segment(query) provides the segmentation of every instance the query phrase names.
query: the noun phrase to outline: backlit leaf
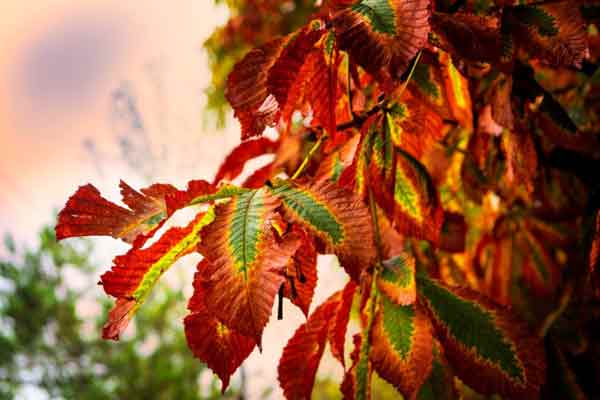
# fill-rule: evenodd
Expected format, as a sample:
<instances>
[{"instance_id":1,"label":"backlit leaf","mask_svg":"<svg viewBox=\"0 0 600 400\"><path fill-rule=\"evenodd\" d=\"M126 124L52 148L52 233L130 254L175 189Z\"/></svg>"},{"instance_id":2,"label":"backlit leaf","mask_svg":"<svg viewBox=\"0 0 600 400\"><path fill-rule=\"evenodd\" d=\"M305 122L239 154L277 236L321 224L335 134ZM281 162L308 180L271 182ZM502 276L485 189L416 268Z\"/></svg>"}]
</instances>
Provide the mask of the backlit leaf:
<instances>
[{"instance_id":1,"label":"backlit leaf","mask_svg":"<svg viewBox=\"0 0 600 400\"><path fill-rule=\"evenodd\" d=\"M415 262L414 258L408 254L404 253L383 262L384 267L379 278L377 283L380 291L385 294L392 303L399 305L408 305L414 303L416 299Z\"/></svg>"},{"instance_id":2,"label":"backlit leaf","mask_svg":"<svg viewBox=\"0 0 600 400\"><path fill-rule=\"evenodd\" d=\"M353 60L371 74L381 79L391 78L396 80L407 68L410 61L425 44L429 30L428 18L430 14L430 0L359 0L349 7L338 12L334 17L333 22L340 49L347 50Z\"/></svg>"},{"instance_id":3,"label":"backlit leaf","mask_svg":"<svg viewBox=\"0 0 600 400\"><path fill-rule=\"evenodd\" d=\"M327 340L328 332L341 299L341 292L336 292L331 296L310 315L307 321L300 326L285 346L278 367L278 380L287 399L310 399L317 371Z\"/></svg>"},{"instance_id":4,"label":"backlit leaf","mask_svg":"<svg viewBox=\"0 0 600 400\"><path fill-rule=\"evenodd\" d=\"M115 306L111 311L107 323L103 329L103 338L118 339L120 332L124 330L133 315L144 301L161 276L177 260L195 249L200 240L199 232L206 225L212 222L215 213L210 208L207 213L201 213L184 228L176 227L170 229L159 239L147 248L135 246L124 255L118 256L114 259L112 269L101 276L101 283L106 293L118 299Z\"/></svg>"},{"instance_id":5,"label":"backlit leaf","mask_svg":"<svg viewBox=\"0 0 600 400\"><path fill-rule=\"evenodd\" d=\"M274 211L279 205L279 201L263 189L246 192L232 198L229 202L215 206L215 221L203 230L203 241L199 247L200 252L208 259L210 265L202 271L202 283L205 294L206 307L226 326L254 339L260 348L262 332L270 316L274 298L285 278L283 274L285 266L298 247L299 241L295 238L284 237L281 242L277 241L271 229L271 220L275 215Z\"/></svg>"},{"instance_id":6,"label":"backlit leaf","mask_svg":"<svg viewBox=\"0 0 600 400\"><path fill-rule=\"evenodd\" d=\"M242 131L242 140L262 134L266 126L273 126L279 118L280 107L275 98L269 91L267 86L268 72L276 61L286 40L285 38L277 38L257 48L252 49L241 61L237 63L228 78L225 96L234 110L234 115L240 120Z\"/></svg>"},{"instance_id":7,"label":"backlit leaf","mask_svg":"<svg viewBox=\"0 0 600 400\"><path fill-rule=\"evenodd\" d=\"M446 350L446 355L460 379L480 393L489 395L495 393L512 398L536 398L545 379L545 353L539 338L532 334L524 323L514 318L508 310L492 302L474 291L464 288L450 288L439 282L420 276L418 280L418 289L429 312L437 334Z\"/></svg>"},{"instance_id":8,"label":"backlit leaf","mask_svg":"<svg viewBox=\"0 0 600 400\"><path fill-rule=\"evenodd\" d=\"M272 93L277 101L282 107L287 103L289 91L299 78L298 74L308 55L313 50L315 43L325 34L320 21L315 20L299 31L291 35L278 58L270 70L267 83L270 93Z\"/></svg>"},{"instance_id":9,"label":"backlit leaf","mask_svg":"<svg viewBox=\"0 0 600 400\"><path fill-rule=\"evenodd\" d=\"M313 239L305 232L301 228L294 226L291 231L298 236L301 242L295 254L291 257L286 266L285 274L286 280L284 283L284 296L288 298L301 309L305 316L308 316L309 310L317 283L317 253Z\"/></svg>"},{"instance_id":10,"label":"backlit leaf","mask_svg":"<svg viewBox=\"0 0 600 400\"><path fill-rule=\"evenodd\" d=\"M394 224L401 233L432 241L434 243L438 242L443 218L443 214L437 190L425 168L421 163L406 153L398 150L396 154L396 159L394 183Z\"/></svg>"},{"instance_id":11,"label":"backlit leaf","mask_svg":"<svg viewBox=\"0 0 600 400\"><path fill-rule=\"evenodd\" d=\"M432 350L433 342L431 325L425 313L416 305L408 305L404 306L396 304L385 294L381 296L379 310L375 318L372 330L370 358L374 369L380 376L392 384L406 399L415 399L420 388L431 372L433 356Z\"/></svg>"},{"instance_id":12,"label":"backlit leaf","mask_svg":"<svg viewBox=\"0 0 600 400\"><path fill-rule=\"evenodd\" d=\"M311 184L296 182L283 182L273 190L273 194L281 199L283 207L288 218L299 224L322 241L327 251L335 253L339 258L342 265L354 280L358 280L361 271L369 266L373 259L375 254L371 221L368 210L362 201L352 193L329 182L322 182Z\"/></svg>"},{"instance_id":13,"label":"backlit leaf","mask_svg":"<svg viewBox=\"0 0 600 400\"><path fill-rule=\"evenodd\" d=\"M79 187L76 193L71 196L63 209L59 214L56 229L57 240L79 236L111 236L115 238L120 238L131 244L139 234L146 233L157 227L167 217L167 207L165 203L165 197L176 192L176 188L170 185L156 184L137 192L121 180L120 185L123 200L129 209L117 205L103 198L98 190L91 184Z\"/></svg>"},{"instance_id":14,"label":"backlit leaf","mask_svg":"<svg viewBox=\"0 0 600 400\"><path fill-rule=\"evenodd\" d=\"M188 305L190 312L185 318L184 322L187 341L192 353L203 362L218 375L222 382L222 393L224 393L229 383L230 377L241 364L250 354L256 345L253 339L242 335L230 329L217 320L213 314L206 308L201 280L201 271L208 267L208 262L205 258L199 264L194 280L194 294L190 299Z\"/></svg>"},{"instance_id":15,"label":"backlit leaf","mask_svg":"<svg viewBox=\"0 0 600 400\"><path fill-rule=\"evenodd\" d=\"M261 137L254 140L250 140L242 142L231 151L225 159L217 172L213 181L213 184L217 184L223 180L231 181L237 177L242 171L246 162L254 158L267 154L273 154L278 148L280 143L264 137Z\"/></svg>"},{"instance_id":16,"label":"backlit leaf","mask_svg":"<svg viewBox=\"0 0 600 400\"><path fill-rule=\"evenodd\" d=\"M334 357L339 360L343 367L345 364L344 351L347 328L349 322L351 309L357 286L352 280L346 284L342 293L339 305L337 309L328 334L329 342L331 347L331 351Z\"/></svg>"}]
</instances>

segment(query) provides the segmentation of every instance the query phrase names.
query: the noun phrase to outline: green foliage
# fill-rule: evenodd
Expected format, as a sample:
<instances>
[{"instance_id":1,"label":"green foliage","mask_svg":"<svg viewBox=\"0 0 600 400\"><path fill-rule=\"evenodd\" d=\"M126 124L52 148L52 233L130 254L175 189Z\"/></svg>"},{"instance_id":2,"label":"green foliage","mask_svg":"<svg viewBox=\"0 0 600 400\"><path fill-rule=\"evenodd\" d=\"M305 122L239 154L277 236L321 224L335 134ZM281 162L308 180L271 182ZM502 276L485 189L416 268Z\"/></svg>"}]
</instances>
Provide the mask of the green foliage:
<instances>
[{"instance_id":1,"label":"green foliage","mask_svg":"<svg viewBox=\"0 0 600 400\"><path fill-rule=\"evenodd\" d=\"M98 338L102 320L85 318L81 315L96 303L97 299L89 297L90 288L79 288L75 283L89 285L96 268L89 261L93 252L92 241L79 239L60 244L56 241L53 229L46 227L39 233L39 244L34 248L18 248L10 234L5 239L6 256L0 258L0 398L11 398L26 391L40 392L49 398L82 399L186 399L221 398L220 391L214 380L207 389L200 386L200 376L206 368L189 353L183 331L176 329L185 311L185 300L181 291L162 284L156 296L151 296L142 313L136 317L132 336L119 343L109 343ZM108 300L102 303L106 312L111 304ZM230 397L235 393L230 391L226 395Z\"/></svg>"}]
</instances>

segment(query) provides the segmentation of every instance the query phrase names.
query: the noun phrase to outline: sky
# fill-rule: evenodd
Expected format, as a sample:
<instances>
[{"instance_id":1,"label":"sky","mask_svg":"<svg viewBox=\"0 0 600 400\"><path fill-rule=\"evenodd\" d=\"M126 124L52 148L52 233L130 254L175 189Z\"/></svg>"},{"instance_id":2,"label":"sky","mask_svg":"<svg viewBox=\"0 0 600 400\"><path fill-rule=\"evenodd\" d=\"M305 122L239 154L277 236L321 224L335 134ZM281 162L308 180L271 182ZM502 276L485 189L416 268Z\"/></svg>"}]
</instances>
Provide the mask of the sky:
<instances>
[{"instance_id":1,"label":"sky","mask_svg":"<svg viewBox=\"0 0 600 400\"><path fill-rule=\"evenodd\" d=\"M19 0L0 0L0 163L0 234L11 231L18 241L32 242L41 226L51 222L53 214L80 185L92 183L108 198L118 201L118 183L121 178L137 188L147 183L139 170L149 171L154 181L173 183L182 188L189 179L211 178L225 154L239 142L239 126L231 118L225 130L218 131L203 123L204 88L208 85L210 74L201 44L215 28L227 21L227 10L208 0L37 0L26 7ZM276 381L276 366L283 346L303 319L299 311L287 306L285 321L272 320L264 335L265 348L262 355L255 351L246 363L250 399L258 398L265 389L273 388L270 398L282 397ZM129 129L129 141L143 155L125 163L118 147L123 134L129 127L115 111L115 99L124 92L134 99L144 129ZM320 280L313 307L342 285L343 274L332 257L323 257L319 265ZM104 238L97 240L97 262L104 264L126 247ZM323 367L338 377L342 373L330 362Z\"/></svg>"}]
</instances>

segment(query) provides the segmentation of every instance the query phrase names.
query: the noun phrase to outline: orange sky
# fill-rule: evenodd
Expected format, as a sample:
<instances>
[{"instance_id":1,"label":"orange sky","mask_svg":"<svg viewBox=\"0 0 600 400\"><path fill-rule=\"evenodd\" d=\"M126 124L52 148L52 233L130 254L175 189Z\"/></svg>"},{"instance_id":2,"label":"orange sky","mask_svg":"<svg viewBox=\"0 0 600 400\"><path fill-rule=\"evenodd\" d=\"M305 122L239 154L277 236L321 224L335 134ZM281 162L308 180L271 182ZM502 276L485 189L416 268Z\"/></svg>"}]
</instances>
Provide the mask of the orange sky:
<instances>
[{"instance_id":1,"label":"orange sky","mask_svg":"<svg viewBox=\"0 0 600 400\"><path fill-rule=\"evenodd\" d=\"M217 9L210 0L38 0L26 6L19 0L0 0L0 182L0 234L10 230L21 240L33 241L40 225L51 222L52 211L60 208L79 185L91 182L110 198L117 201L118 180L123 177L136 188L143 184L142 179L119 159L114 127L110 122L110 95L125 80L134 91L155 153L161 155L155 180L182 185L192 178L211 178L226 152L239 142L238 123L231 119L225 132L202 131L203 89L211 77L200 45L214 28L227 20L227 11L222 7ZM303 319L299 311L287 305L284 322L272 319L264 334L265 348L262 355L255 351L246 363L250 398L256 398L267 388L275 389L269 398L282 398L276 379L277 361L285 343ZM319 303L342 284L345 278L339 267L332 267L333 257L328 257L319 266L319 284L314 302ZM103 265L124 248L110 239L96 239L98 261ZM101 157L100 170L83 146L83 140L93 138ZM342 369L333 361L325 364L325 370L334 370L339 379Z\"/></svg>"}]
</instances>

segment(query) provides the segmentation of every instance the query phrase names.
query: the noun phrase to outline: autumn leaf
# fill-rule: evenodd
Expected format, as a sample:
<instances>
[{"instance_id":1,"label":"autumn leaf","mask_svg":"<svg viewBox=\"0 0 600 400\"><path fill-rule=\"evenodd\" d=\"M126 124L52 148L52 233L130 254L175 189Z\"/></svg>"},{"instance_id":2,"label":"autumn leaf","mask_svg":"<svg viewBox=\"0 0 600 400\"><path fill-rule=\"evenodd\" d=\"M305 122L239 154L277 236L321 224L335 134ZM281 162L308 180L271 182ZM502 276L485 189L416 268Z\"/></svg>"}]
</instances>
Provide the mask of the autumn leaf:
<instances>
[{"instance_id":1,"label":"autumn leaf","mask_svg":"<svg viewBox=\"0 0 600 400\"><path fill-rule=\"evenodd\" d=\"M246 336L252 337L260 347L262 332L270 316L274 298L284 280L284 269L290 258L296 251L300 243L297 238L285 237L281 242L277 241L271 229L271 221L275 215L275 210L279 205L279 200L263 189L245 192L232 198L229 202L215 206L215 221L202 231L203 240L198 250L209 260L210 265L201 272L206 306L224 325Z\"/></svg>"},{"instance_id":2,"label":"autumn leaf","mask_svg":"<svg viewBox=\"0 0 600 400\"><path fill-rule=\"evenodd\" d=\"M448 358L459 378L478 392L488 395L495 393L512 398L536 398L545 379L545 353L539 338L532 334L524 323L518 320L505 308L494 303L470 289L446 286L439 282L420 276L417 282L419 293L430 314L436 333L445 349Z\"/></svg>"},{"instance_id":3,"label":"autumn leaf","mask_svg":"<svg viewBox=\"0 0 600 400\"><path fill-rule=\"evenodd\" d=\"M361 357L362 339L361 334L355 334L353 337L354 348L350 356L352 363L351 367L345 373L340 389L343 395L343 400L354 400L360 398L364 400L371 398L371 377L373 369L368 357ZM360 394L365 394L366 397L360 397Z\"/></svg>"},{"instance_id":4,"label":"autumn leaf","mask_svg":"<svg viewBox=\"0 0 600 400\"><path fill-rule=\"evenodd\" d=\"M76 193L71 196L63 209L59 214L56 229L57 240L70 237L87 236L111 236L115 238L120 238L131 244L138 235L148 232L157 227L167 216L167 207L164 198L178 191L172 185L155 184L138 192L121 180L120 185L123 202L130 208L128 209L117 205L103 198L98 190L91 184L79 187Z\"/></svg>"},{"instance_id":5,"label":"autumn leaf","mask_svg":"<svg viewBox=\"0 0 600 400\"><path fill-rule=\"evenodd\" d=\"M286 181L281 183L272 190L273 194L280 198L287 217L291 220L299 224L322 241L325 247L326 251L335 253L339 258L342 265L354 280L358 281L361 271L370 265L375 255L372 226L368 210L362 201L349 191L329 182L323 182L312 184Z\"/></svg>"},{"instance_id":6,"label":"autumn leaf","mask_svg":"<svg viewBox=\"0 0 600 400\"><path fill-rule=\"evenodd\" d=\"M438 341L434 339L433 344L433 358L431 372L429 376L420 389L417 396L417 400L452 400L456 399L458 395L454 387L454 377L450 368L443 354L443 350Z\"/></svg>"},{"instance_id":7,"label":"autumn leaf","mask_svg":"<svg viewBox=\"0 0 600 400\"><path fill-rule=\"evenodd\" d=\"M153 244L148 247L135 246L125 254L114 258L112 269L101 276L101 283L106 293L118 299L116 304L110 312L108 321L103 330L103 337L105 338L117 340L133 315L145 300L164 272L181 257L194 250L201 239L199 233L202 228L213 221L214 213L210 208L206 213L199 213L193 221L183 228L175 227L171 228Z\"/></svg>"},{"instance_id":8,"label":"autumn leaf","mask_svg":"<svg viewBox=\"0 0 600 400\"><path fill-rule=\"evenodd\" d=\"M378 312L375 317L372 330L370 358L374 369L380 376L390 382L406 399L415 399L419 390L431 372L433 356L432 349L433 343L431 324L422 309L415 304L411 305L398 305L384 293L381 297Z\"/></svg>"},{"instance_id":9,"label":"autumn leaf","mask_svg":"<svg viewBox=\"0 0 600 400\"><path fill-rule=\"evenodd\" d=\"M473 61L499 62L502 56L502 38L500 30L500 22L497 17L480 16L472 14L462 13L454 13L450 14L439 12L433 12L431 18L431 23L432 29L436 36L433 44L462 59Z\"/></svg>"},{"instance_id":10,"label":"autumn leaf","mask_svg":"<svg viewBox=\"0 0 600 400\"><path fill-rule=\"evenodd\" d=\"M310 399L316 375L317 369L324 351L330 326L341 299L341 291L333 294L310 315L306 322L299 326L284 348L278 367L278 380L287 399Z\"/></svg>"},{"instance_id":11,"label":"autumn leaf","mask_svg":"<svg viewBox=\"0 0 600 400\"><path fill-rule=\"evenodd\" d=\"M208 261L204 258L198 265L194 280L194 292L188 303L188 308L190 312L185 318L184 322L187 341L192 353L218 375L222 382L222 394L227 388L231 376L254 349L255 343L253 339L242 335L230 329L216 319L214 315L210 313L205 304L204 293L202 286L202 271L208 268Z\"/></svg>"},{"instance_id":12,"label":"autumn leaf","mask_svg":"<svg viewBox=\"0 0 600 400\"><path fill-rule=\"evenodd\" d=\"M286 42L286 38L276 38L260 47L252 49L241 61L237 63L227 79L227 85L225 91L225 96L234 110L234 115L239 119L242 130L241 136L243 140L260 135L267 126L273 126L279 118L280 108L273 94L269 93L267 84L268 72L275 62L282 50L282 45Z\"/></svg>"},{"instance_id":13,"label":"autumn leaf","mask_svg":"<svg viewBox=\"0 0 600 400\"><path fill-rule=\"evenodd\" d=\"M395 206L394 211L394 224L399 231L407 235L432 241L434 243L438 243L443 216L443 210L441 206L437 190L424 166L418 161L403 151L397 150L396 157L393 198Z\"/></svg>"},{"instance_id":14,"label":"autumn leaf","mask_svg":"<svg viewBox=\"0 0 600 400\"><path fill-rule=\"evenodd\" d=\"M354 61L375 77L385 80L388 76L397 80L407 68L410 62L426 42L429 31L430 0L359 0L336 14L333 19L334 26L340 49L346 50Z\"/></svg>"},{"instance_id":15,"label":"autumn leaf","mask_svg":"<svg viewBox=\"0 0 600 400\"><path fill-rule=\"evenodd\" d=\"M242 142L231 151L220 166L212 183L215 185L224 180L227 181L231 181L240 175L247 161L266 154L273 154L279 148L279 142L263 137L261 137L254 140L250 140Z\"/></svg>"},{"instance_id":16,"label":"autumn leaf","mask_svg":"<svg viewBox=\"0 0 600 400\"><path fill-rule=\"evenodd\" d=\"M414 303L416 299L415 264L415 258L406 253L396 256L383 262L383 269L377 283L380 292L386 295L391 302L397 305L409 305Z\"/></svg>"},{"instance_id":17,"label":"autumn leaf","mask_svg":"<svg viewBox=\"0 0 600 400\"><path fill-rule=\"evenodd\" d=\"M393 143L417 159L421 158L425 152L429 151L433 144L444 137L443 120L433 109L429 107L421 100L413 95L410 90L405 90L401 98L390 107L390 112L386 113L386 123Z\"/></svg>"},{"instance_id":18,"label":"autumn leaf","mask_svg":"<svg viewBox=\"0 0 600 400\"><path fill-rule=\"evenodd\" d=\"M299 237L300 244L297 250L287 263L285 271L285 276L286 280L283 287L284 296L290 299L290 301L301 309L305 316L308 316L309 310L317 283L317 253L313 238L297 226L292 227L293 234Z\"/></svg>"},{"instance_id":19,"label":"autumn leaf","mask_svg":"<svg viewBox=\"0 0 600 400\"><path fill-rule=\"evenodd\" d=\"M289 39L285 44L279 56L269 71L267 82L267 86L270 92L275 98L281 109L287 104L289 92L294 84L299 81L299 75L298 73L304 64L309 53L313 50L316 43L323 35L324 31L320 20L315 20L297 32L291 35Z\"/></svg>"},{"instance_id":20,"label":"autumn leaf","mask_svg":"<svg viewBox=\"0 0 600 400\"><path fill-rule=\"evenodd\" d=\"M342 292L340 301L329 330L328 334L328 338L332 354L344 367L345 365L344 350L347 330L348 325L355 292L356 292L357 286L353 281L349 281L345 286Z\"/></svg>"},{"instance_id":21,"label":"autumn leaf","mask_svg":"<svg viewBox=\"0 0 600 400\"><path fill-rule=\"evenodd\" d=\"M335 35L333 31L329 31L324 37L321 46L314 53L311 58L311 70L307 75L307 79L306 94L314 114L316 122L321 124L334 143L338 142L336 125L337 117L337 105L344 96L339 84L338 75L341 59L339 56L335 41Z\"/></svg>"},{"instance_id":22,"label":"autumn leaf","mask_svg":"<svg viewBox=\"0 0 600 400\"><path fill-rule=\"evenodd\" d=\"M580 68L583 60L589 53L585 30L585 22L578 7L573 5L571 1L559 1L551 3L506 7L503 14L503 29L511 32L513 36L513 43L522 47L533 56L553 66L571 66Z\"/></svg>"}]
</instances>

